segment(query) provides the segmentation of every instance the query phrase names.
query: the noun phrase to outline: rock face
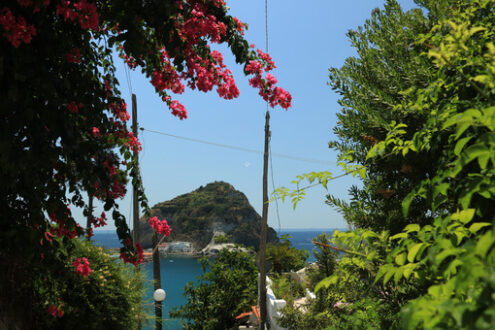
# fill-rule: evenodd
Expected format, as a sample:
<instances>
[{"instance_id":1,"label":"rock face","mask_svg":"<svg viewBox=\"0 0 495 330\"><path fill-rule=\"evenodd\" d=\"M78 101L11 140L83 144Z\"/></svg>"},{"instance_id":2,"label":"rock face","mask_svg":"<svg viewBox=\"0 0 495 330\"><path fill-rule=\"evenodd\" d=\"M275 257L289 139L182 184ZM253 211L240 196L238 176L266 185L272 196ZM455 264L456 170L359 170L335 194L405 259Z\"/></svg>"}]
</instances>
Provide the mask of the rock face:
<instances>
[{"instance_id":1,"label":"rock face","mask_svg":"<svg viewBox=\"0 0 495 330\"><path fill-rule=\"evenodd\" d=\"M197 251L201 250L212 241L214 236L225 235L230 242L241 244L252 247L258 250L260 241L261 225L261 218L249 203L245 195L226 182L214 182L168 201L157 204L151 210L153 216L157 216L160 220L166 219L172 229L170 237L164 239L164 242L184 241L191 242ZM140 221L140 240L143 248L151 248L152 229L147 222L148 219L143 217ZM267 237L267 242L278 243L278 238L274 229L268 226Z\"/></svg>"}]
</instances>

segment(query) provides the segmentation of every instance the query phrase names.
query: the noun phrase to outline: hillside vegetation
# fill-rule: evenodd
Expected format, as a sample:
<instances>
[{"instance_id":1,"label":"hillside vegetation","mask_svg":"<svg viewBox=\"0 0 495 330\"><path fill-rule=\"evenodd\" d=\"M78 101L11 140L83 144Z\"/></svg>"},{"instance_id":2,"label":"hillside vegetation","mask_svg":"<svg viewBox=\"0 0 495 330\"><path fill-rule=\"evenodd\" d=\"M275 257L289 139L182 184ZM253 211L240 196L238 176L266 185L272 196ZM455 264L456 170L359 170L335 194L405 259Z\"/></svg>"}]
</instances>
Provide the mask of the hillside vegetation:
<instances>
[{"instance_id":1,"label":"hillside vegetation","mask_svg":"<svg viewBox=\"0 0 495 330\"><path fill-rule=\"evenodd\" d=\"M246 196L228 183L219 181L207 184L189 193L178 196L171 200L159 203L152 207L151 214L161 219L166 219L172 230L171 235L167 238L167 242L178 241L191 241L197 250L204 248L212 239L215 233L223 233L231 242L253 247L258 250L259 246L261 228L260 223L261 217L250 204ZM151 247L152 228L146 222L148 218L142 217L140 221L141 242L144 248ZM276 232L268 227L267 242L278 242Z\"/></svg>"}]
</instances>

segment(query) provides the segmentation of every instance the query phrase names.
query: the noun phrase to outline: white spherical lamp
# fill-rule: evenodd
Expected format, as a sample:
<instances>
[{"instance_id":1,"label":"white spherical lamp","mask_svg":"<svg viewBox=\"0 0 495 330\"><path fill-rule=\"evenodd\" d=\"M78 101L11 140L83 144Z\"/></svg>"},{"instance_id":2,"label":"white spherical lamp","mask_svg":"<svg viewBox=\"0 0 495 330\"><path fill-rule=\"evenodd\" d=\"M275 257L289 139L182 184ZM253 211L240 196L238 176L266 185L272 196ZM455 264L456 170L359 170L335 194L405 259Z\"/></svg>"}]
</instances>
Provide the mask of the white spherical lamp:
<instances>
[{"instance_id":1,"label":"white spherical lamp","mask_svg":"<svg viewBox=\"0 0 495 330\"><path fill-rule=\"evenodd\" d=\"M162 302L166 297L166 293L162 288L155 290L153 296L154 300L158 302Z\"/></svg>"}]
</instances>

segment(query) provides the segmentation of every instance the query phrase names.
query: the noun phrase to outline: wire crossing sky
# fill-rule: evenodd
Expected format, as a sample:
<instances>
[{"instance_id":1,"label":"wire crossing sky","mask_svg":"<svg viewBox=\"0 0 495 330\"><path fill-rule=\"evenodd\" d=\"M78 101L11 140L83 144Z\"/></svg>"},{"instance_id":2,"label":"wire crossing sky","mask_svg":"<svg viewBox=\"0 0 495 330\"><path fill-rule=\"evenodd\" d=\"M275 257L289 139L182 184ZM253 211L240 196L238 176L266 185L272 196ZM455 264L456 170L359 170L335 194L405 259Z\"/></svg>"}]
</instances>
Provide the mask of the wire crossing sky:
<instances>
[{"instance_id":1,"label":"wire crossing sky","mask_svg":"<svg viewBox=\"0 0 495 330\"><path fill-rule=\"evenodd\" d=\"M255 150L241 147L218 143L187 137L151 130L141 127L140 130L148 132L163 135L175 138L189 141L199 143L206 144L219 147L236 150L248 152L260 154L263 154L263 151L259 150ZM312 163L322 164L331 166L334 163L327 161L309 158L307 158L275 153L270 154L276 157L284 158L301 161Z\"/></svg>"}]
</instances>

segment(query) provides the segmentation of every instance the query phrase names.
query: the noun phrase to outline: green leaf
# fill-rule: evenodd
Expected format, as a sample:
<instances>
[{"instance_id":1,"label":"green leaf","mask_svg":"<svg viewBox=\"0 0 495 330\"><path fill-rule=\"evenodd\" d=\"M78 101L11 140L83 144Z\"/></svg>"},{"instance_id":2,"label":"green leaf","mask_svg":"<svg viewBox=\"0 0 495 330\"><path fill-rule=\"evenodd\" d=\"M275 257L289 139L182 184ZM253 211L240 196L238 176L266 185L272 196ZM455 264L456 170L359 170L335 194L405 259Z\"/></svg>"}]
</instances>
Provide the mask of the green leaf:
<instances>
[{"instance_id":1,"label":"green leaf","mask_svg":"<svg viewBox=\"0 0 495 330\"><path fill-rule=\"evenodd\" d=\"M488 30L484 27L478 26L479 27L474 27L470 29L468 33L469 35L470 36L471 36L476 33L478 32Z\"/></svg>"},{"instance_id":2,"label":"green leaf","mask_svg":"<svg viewBox=\"0 0 495 330\"><path fill-rule=\"evenodd\" d=\"M487 150L488 151L484 153L478 157L478 163L481 169L485 169L487 165L490 158L490 152Z\"/></svg>"},{"instance_id":3,"label":"green leaf","mask_svg":"<svg viewBox=\"0 0 495 330\"><path fill-rule=\"evenodd\" d=\"M392 240L403 238L407 238L408 236L408 234L403 232L404 233L399 233L390 237L391 241Z\"/></svg>"},{"instance_id":4,"label":"green leaf","mask_svg":"<svg viewBox=\"0 0 495 330\"><path fill-rule=\"evenodd\" d=\"M457 115L450 116L445 122L442 127L444 129L445 129L454 125L458 123L459 118L461 118L461 114L457 114Z\"/></svg>"},{"instance_id":5,"label":"green leaf","mask_svg":"<svg viewBox=\"0 0 495 330\"><path fill-rule=\"evenodd\" d=\"M465 224L469 223L473 218L475 213L475 209L470 208L472 209L467 209L460 211L455 212L457 213L452 214L451 218L454 220L458 220Z\"/></svg>"},{"instance_id":6,"label":"green leaf","mask_svg":"<svg viewBox=\"0 0 495 330\"><path fill-rule=\"evenodd\" d=\"M333 285L337 283L338 279L339 279L337 275L332 275L320 281L315 287L315 292L317 292L323 287L327 288L331 285Z\"/></svg>"},{"instance_id":7,"label":"green leaf","mask_svg":"<svg viewBox=\"0 0 495 330\"><path fill-rule=\"evenodd\" d=\"M471 127L473 123L471 120L466 120L466 119L461 121L457 124L456 131L455 139L458 139L467 129Z\"/></svg>"},{"instance_id":8,"label":"green leaf","mask_svg":"<svg viewBox=\"0 0 495 330\"><path fill-rule=\"evenodd\" d=\"M410 276L416 267L417 264L415 263L410 263L404 266L403 267L403 274L406 279L409 279Z\"/></svg>"},{"instance_id":9,"label":"green leaf","mask_svg":"<svg viewBox=\"0 0 495 330\"><path fill-rule=\"evenodd\" d=\"M439 266L443 261L444 259L452 255L456 255L458 253L458 249L452 248L444 250L435 256L435 261Z\"/></svg>"},{"instance_id":10,"label":"green leaf","mask_svg":"<svg viewBox=\"0 0 495 330\"><path fill-rule=\"evenodd\" d=\"M494 240L492 236L492 231L489 231L483 235L476 245L475 252L478 255L484 259L487 253L494 243Z\"/></svg>"},{"instance_id":11,"label":"green leaf","mask_svg":"<svg viewBox=\"0 0 495 330\"><path fill-rule=\"evenodd\" d=\"M458 245L462 242L463 238L467 236L467 234L463 232L457 231L454 232L454 233L456 237L456 245Z\"/></svg>"},{"instance_id":12,"label":"green leaf","mask_svg":"<svg viewBox=\"0 0 495 330\"><path fill-rule=\"evenodd\" d=\"M467 143L473 138L473 136L469 136L461 139L457 142L455 147L454 150L454 154L457 156L459 156L462 150L466 144Z\"/></svg>"},{"instance_id":13,"label":"green leaf","mask_svg":"<svg viewBox=\"0 0 495 330\"><path fill-rule=\"evenodd\" d=\"M406 196L402 202L402 206L403 214L406 218L408 215L410 206L413 199L417 196L417 192L416 191L412 191Z\"/></svg>"},{"instance_id":14,"label":"green leaf","mask_svg":"<svg viewBox=\"0 0 495 330\"><path fill-rule=\"evenodd\" d=\"M378 269L377 275L375 277L374 283L377 283L384 274L391 268L393 268L394 267L390 264L386 264L382 266Z\"/></svg>"},{"instance_id":15,"label":"green leaf","mask_svg":"<svg viewBox=\"0 0 495 330\"><path fill-rule=\"evenodd\" d=\"M404 265L406 260L406 254L404 253L400 253L402 254L398 254L395 258L395 262L400 266Z\"/></svg>"},{"instance_id":16,"label":"green leaf","mask_svg":"<svg viewBox=\"0 0 495 330\"><path fill-rule=\"evenodd\" d=\"M490 153L490 152L486 145L479 143L478 143L468 147L463 153L464 159L464 165L468 164L468 163L477 158L482 157L488 157L489 159Z\"/></svg>"},{"instance_id":17,"label":"green leaf","mask_svg":"<svg viewBox=\"0 0 495 330\"><path fill-rule=\"evenodd\" d=\"M457 273L457 269L459 265L460 266L464 263L458 258L456 258L449 264L444 273L444 277L448 278Z\"/></svg>"},{"instance_id":18,"label":"green leaf","mask_svg":"<svg viewBox=\"0 0 495 330\"><path fill-rule=\"evenodd\" d=\"M425 244L426 243L417 243L410 249L408 253L407 258L409 262L414 262L415 258L419 251Z\"/></svg>"},{"instance_id":19,"label":"green leaf","mask_svg":"<svg viewBox=\"0 0 495 330\"><path fill-rule=\"evenodd\" d=\"M402 277L403 277L403 272L401 268L399 268L395 270L394 277L394 281L395 285L397 285Z\"/></svg>"},{"instance_id":20,"label":"green leaf","mask_svg":"<svg viewBox=\"0 0 495 330\"><path fill-rule=\"evenodd\" d=\"M386 285L391 278L395 273L397 269L393 267L389 268L385 275L383 279L383 284Z\"/></svg>"},{"instance_id":21,"label":"green leaf","mask_svg":"<svg viewBox=\"0 0 495 330\"><path fill-rule=\"evenodd\" d=\"M491 223L483 222L479 223L475 223L473 224L469 227L469 231L474 234L475 234L482 228L489 226L491 226Z\"/></svg>"},{"instance_id":22,"label":"green leaf","mask_svg":"<svg viewBox=\"0 0 495 330\"><path fill-rule=\"evenodd\" d=\"M473 78L473 80L477 82L479 82L483 84L488 84L491 80L491 78L487 75L479 75Z\"/></svg>"},{"instance_id":23,"label":"green leaf","mask_svg":"<svg viewBox=\"0 0 495 330\"><path fill-rule=\"evenodd\" d=\"M404 229L404 231L408 233L413 232L418 232L420 230L420 226L417 224L411 224L407 225Z\"/></svg>"}]
</instances>

